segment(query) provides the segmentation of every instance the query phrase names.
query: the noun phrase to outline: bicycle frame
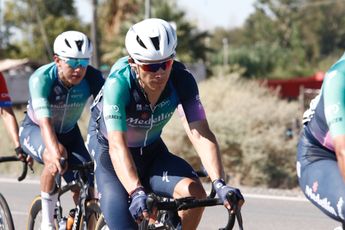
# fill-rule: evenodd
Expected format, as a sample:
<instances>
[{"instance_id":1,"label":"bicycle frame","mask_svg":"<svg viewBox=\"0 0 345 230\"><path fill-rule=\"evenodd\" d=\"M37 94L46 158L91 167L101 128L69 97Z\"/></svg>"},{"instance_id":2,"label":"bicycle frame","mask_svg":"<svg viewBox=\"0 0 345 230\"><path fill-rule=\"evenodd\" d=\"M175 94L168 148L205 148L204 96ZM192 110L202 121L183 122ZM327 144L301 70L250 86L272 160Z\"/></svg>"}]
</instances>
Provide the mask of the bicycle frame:
<instances>
[{"instance_id":1,"label":"bicycle frame","mask_svg":"<svg viewBox=\"0 0 345 230\"><path fill-rule=\"evenodd\" d=\"M74 188L80 189L80 192L78 202L76 206L76 210L74 218L73 229L79 229L80 224L83 224L85 230L87 225L86 221L86 202L89 197L89 184L88 179L86 175L89 170L93 170L93 162L89 162L79 165L74 165L70 166L68 170L74 171L78 171L77 179L61 187L61 175L56 176L56 183L59 189L58 200L56 210L56 219L59 224L63 216L63 211L60 200L60 197L67 192L72 190ZM80 222L83 221L83 223Z\"/></svg>"}]
</instances>

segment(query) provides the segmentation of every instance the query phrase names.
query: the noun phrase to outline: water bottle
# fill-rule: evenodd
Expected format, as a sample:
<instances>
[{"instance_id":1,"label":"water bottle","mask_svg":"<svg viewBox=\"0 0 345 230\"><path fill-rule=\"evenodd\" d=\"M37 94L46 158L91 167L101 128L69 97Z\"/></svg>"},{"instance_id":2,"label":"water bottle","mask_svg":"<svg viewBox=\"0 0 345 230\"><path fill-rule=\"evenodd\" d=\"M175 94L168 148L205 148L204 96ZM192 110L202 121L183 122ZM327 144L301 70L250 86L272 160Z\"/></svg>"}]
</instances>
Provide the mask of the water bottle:
<instances>
[{"instance_id":1,"label":"water bottle","mask_svg":"<svg viewBox=\"0 0 345 230\"><path fill-rule=\"evenodd\" d=\"M72 230L72 229L74 222L75 213L75 209L71 209L69 213L69 215L67 219L67 221L66 230Z\"/></svg>"},{"instance_id":2,"label":"water bottle","mask_svg":"<svg viewBox=\"0 0 345 230\"><path fill-rule=\"evenodd\" d=\"M59 225L59 230L66 230L66 227L67 219L68 218L64 217L60 220Z\"/></svg>"}]
</instances>

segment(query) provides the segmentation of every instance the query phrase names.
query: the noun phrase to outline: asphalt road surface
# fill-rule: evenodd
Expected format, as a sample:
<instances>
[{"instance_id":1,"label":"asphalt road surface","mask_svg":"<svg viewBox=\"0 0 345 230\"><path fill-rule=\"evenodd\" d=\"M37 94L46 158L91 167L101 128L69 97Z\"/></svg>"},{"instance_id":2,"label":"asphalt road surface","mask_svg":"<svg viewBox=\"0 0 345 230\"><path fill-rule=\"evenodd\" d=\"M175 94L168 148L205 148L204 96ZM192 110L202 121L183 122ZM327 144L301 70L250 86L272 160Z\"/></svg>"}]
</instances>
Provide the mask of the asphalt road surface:
<instances>
[{"instance_id":1,"label":"asphalt road surface","mask_svg":"<svg viewBox=\"0 0 345 230\"><path fill-rule=\"evenodd\" d=\"M257 194L243 192L246 199L246 203L242 210L242 214L244 223L244 229L249 230L332 230L340 224L330 219L315 207L308 202L304 197L290 197L268 195L263 193ZM26 180L22 182L18 182L14 179L0 178L0 191L5 197L10 207L15 224L16 230L22 230L26 229L27 214L32 200L35 196L39 194L39 185L38 181ZM218 206L206 208L203 218L198 229L203 230L211 230L218 229L226 224L227 212L223 207ZM71 199L63 201L71 205ZM236 222L235 230L239 229Z\"/></svg>"}]
</instances>

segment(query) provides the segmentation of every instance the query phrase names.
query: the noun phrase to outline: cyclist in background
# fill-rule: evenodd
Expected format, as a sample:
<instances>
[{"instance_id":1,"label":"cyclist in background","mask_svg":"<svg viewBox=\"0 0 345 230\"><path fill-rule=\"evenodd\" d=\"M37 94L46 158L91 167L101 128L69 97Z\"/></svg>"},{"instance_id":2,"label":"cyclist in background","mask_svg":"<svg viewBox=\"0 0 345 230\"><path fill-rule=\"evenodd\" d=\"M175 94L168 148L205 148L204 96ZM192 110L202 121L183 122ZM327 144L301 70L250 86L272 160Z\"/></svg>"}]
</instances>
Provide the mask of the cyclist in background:
<instances>
[{"instance_id":1,"label":"cyclist in background","mask_svg":"<svg viewBox=\"0 0 345 230\"><path fill-rule=\"evenodd\" d=\"M3 119L4 123L5 126L12 140L15 147L15 151L19 158L23 161L27 161L30 167L32 167L33 161L31 157L27 155L26 159L25 159L23 151L20 145L18 131L19 133L19 130L17 120L12 107L12 103L7 87L4 77L0 71L0 113Z\"/></svg>"},{"instance_id":2,"label":"cyclist in background","mask_svg":"<svg viewBox=\"0 0 345 230\"><path fill-rule=\"evenodd\" d=\"M319 95L311 101L310 108L304 114L303 119L304 127L301 133L298 145L297 162L297 173L300 186L305 195L310 201L327 215L337 221L345 223L345 206L344 202L345 198L345 55L343 55L327 72Z\"/></svg>"},{"instance_id":3,"label":"cyclist in background","mask_svg":"<svg viewBox=\"0 0 345 230\"><path fill-rule=\"evenodd\" d=\"M159 195L176 198L191 196L198 198L205 198L206 194L200 181L190 165L183 159L169 152L161 137L162 130L177 108L187 134L199 155L203 164L212 180L218 195L229 209L231 205L226 200L226 194L231 191L235 193L242 204L244 200L239 190L226 185L218 145L214 135L209 128L204 110L199 97L198 89L195 79L182 63L174 60L177 41L175 29L167 22L160 19L152 18L140 22L132 26L127 33L125 43L129 55L120 59L114 64L102 90L96 99L92 108L89 130L89 150L91 154L95 154L97 188L99 192L101 208L107 224L110 229L137 229L137 223L148 217L146 204L147 192L152 191ZM196 229L200 221L204 208L196 208L180 213L183 229Z\"/></svg>"},{"instance_id":4,"label":"cyclist in background","mask_svg":"<svg viewBox=\"0 0 345 230\"><path fill-rule=\"evenodd\" d=\"M57 36L54 42L54 62L43 66L36 70L30 78L29 82L30 96L27 115L25 117L21 127L20 141L24 151L29 153L33 158L44 165L41 177L42 217L41 229L54 229L53 217L54 209L58 194L55 188L54 176L58 173L63 174L64 179L69 182L75 178L73 172L68 171L64 173L67 167L63 167L59 164L63 158L67 160L68 164L79 164L82 162L91 160L78 127L77 123L90 96L96 96L104 83L104 80L100 71L89 65L91 54L92 56L92 43L86 35L77 31L66 31ZM74 191L74 199L76 200L78 196L78 191ZM89 178L92 182L93 176L89 174Z\"/></svg>"}]
</instances>

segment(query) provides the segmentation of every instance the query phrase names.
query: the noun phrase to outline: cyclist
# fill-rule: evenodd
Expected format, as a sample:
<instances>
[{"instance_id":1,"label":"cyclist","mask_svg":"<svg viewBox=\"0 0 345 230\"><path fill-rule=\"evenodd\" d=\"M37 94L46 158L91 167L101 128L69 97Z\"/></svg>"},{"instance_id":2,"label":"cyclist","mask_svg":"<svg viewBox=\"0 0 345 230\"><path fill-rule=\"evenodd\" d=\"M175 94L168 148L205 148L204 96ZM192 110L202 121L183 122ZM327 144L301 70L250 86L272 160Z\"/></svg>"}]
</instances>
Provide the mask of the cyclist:
<instances>
[{"instance_id":1,"label":"cyclist","mask_svg":"<svg viewBox=\"0 0 345 230\"><path fill-rule=\"evenodd\" d=\"M15 147L15 149L14 149L16 153L22 161L27 161L30 167L32 167L33 161L31 157L27 155L26 159L24 158L23 151L20 145L18 132L19 130L17 120L12 107L12 102L9 94L8 91L5 79L1 72L0 73L0 113L3 119L4 123L4 124L10 135L13 141L13 143Z\"/></svg>"},{"instance_id":2,"label":"cyclist","mask_svg":"<svg viewBox=\"0 0 345 230\"><path fill-rule=\"evenodd\" d=\"M89 152L94 155L97 167L95 171L97 186L99 192L101 208L110 229L136 229L139 222L148 216L145 200L148 190L160 195L177 198L191 196L198 198L204 198L206 194L197 176L190 165L179 157L170 153L160 136L163 128L172 116L177 107L180 113L181 119L189 138L193 144L213 182L219 196L226 204L229 209L231 204L226 202L226 193L232 190L243 203L243 198L239 190L226 185L223 179L224 175L218 145L215 137L209 128L203 107L200 101L197 85L192 75L181 62L174 60L177 41L175 29L167 22L161 19L151 18L142 21L132 26L126 34L125 45L129 55L118 60L113 66L103 88L97 97L92 107L91 118L89 128ZM196 229L204 209L198 208L180 213L183 229Z\"/></svg>"},{"instance_id":3,"label":"cyclist","mask_svg":"<svg viewBox=\"0 0 345 230\"><path fill-rule=\"evenodd\" d=\"M78 127L77 123L90 96L96 96L104 83L104 80L100 71L89 65L90 58L92 53L92 43L86 35L77 31L66 31L57 36L54 42L54 62L43 66L36 70L30 78L29 82L30 96L27 115L25 117L21 127L20 141L23 147L24 151L29 153L33 158L44 165L41 177L42 217L41 229L54 229L53 220L53 213L58 194L54 186L54 176L58 173L63 174L64 179L68 182L72 181L74 178L73 172L65 172L66 168L60 165L62 158L67 159L68 164L79 164L83 161L87 161L91 160ZM78 191L74 191L74 199L76 202L78 195ZM89 175L91 181L93 175Z\"/></svg>"},{"instance_id":4,"label":"cyclist","mask_svg":"<svg viewBox=\"0 0 345 230\"><path fill-rule=\"evenodd\" d=\"M304 126L298 143L297 162L297 173L300 186L305 195L310 201L327 215L335 220L345 223L345 207L344 203L345 195L345 100L345 83L344 79L345 75L345 55L343 55L327 72L319 95L311 102L310 107L304 114L303 118Z\"/></svg>"}]
</instances>

